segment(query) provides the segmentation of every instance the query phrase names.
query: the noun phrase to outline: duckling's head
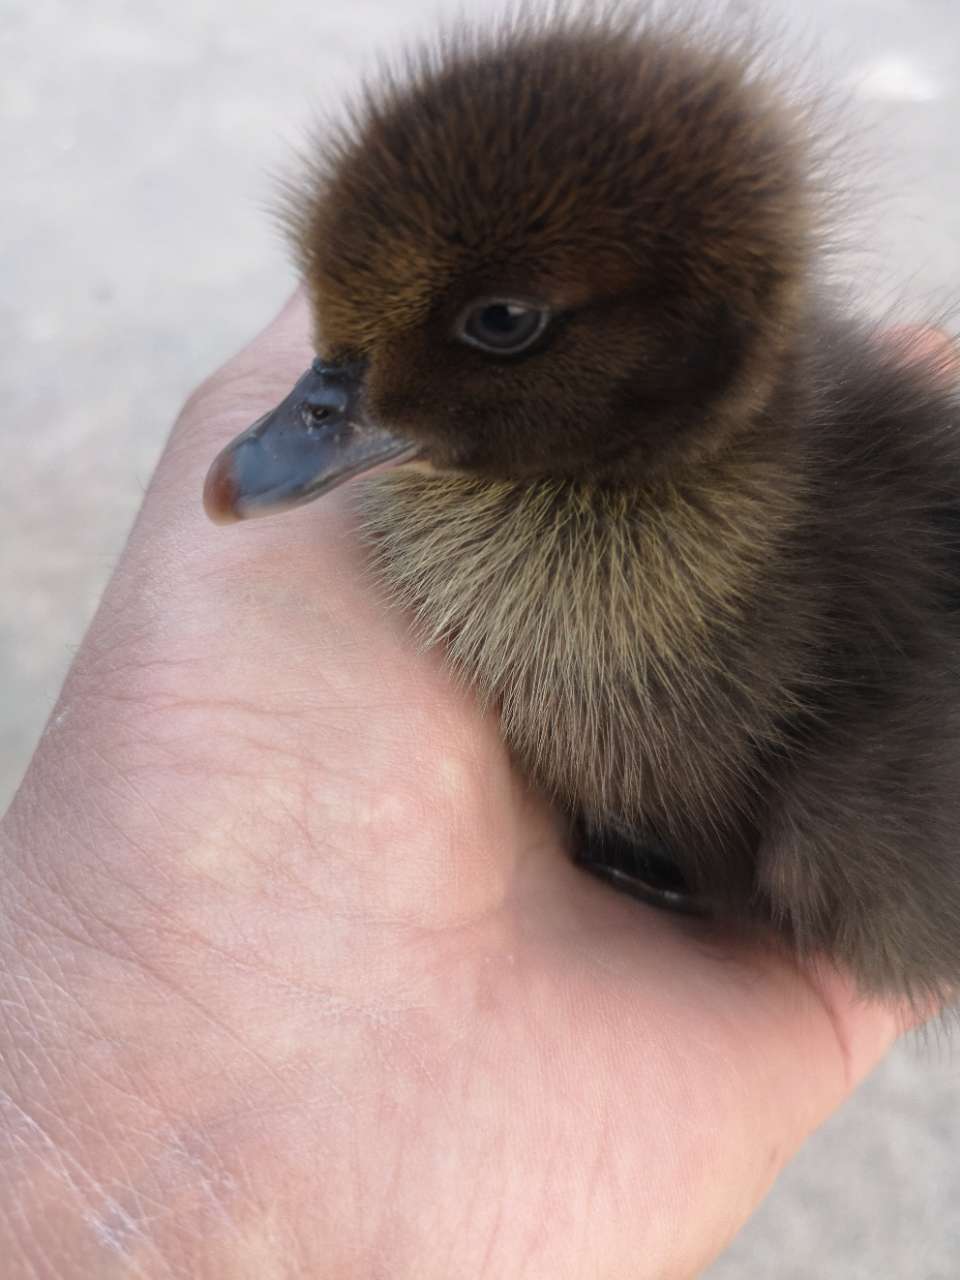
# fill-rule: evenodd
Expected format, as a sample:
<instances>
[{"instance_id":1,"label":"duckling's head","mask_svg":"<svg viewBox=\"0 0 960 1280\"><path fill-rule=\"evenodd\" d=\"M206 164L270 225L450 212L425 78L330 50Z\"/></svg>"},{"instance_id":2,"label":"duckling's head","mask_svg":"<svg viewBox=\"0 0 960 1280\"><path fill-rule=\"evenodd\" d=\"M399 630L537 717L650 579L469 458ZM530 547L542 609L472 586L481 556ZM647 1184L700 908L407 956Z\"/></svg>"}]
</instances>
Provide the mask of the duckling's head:
<instances>
[{"instance_id":1,"label":"duckling's head","mask_svg":"<svg viewBox=\"0 0 960 1280\"><path fill-rule=\"evenodd\" d=\"M811 238L805 134L792 108L768 90L749 53L728 50L699 34L618 20L580 19L523 23L422 56L361 103L350 128L326 148L305 189L294 191L290 224L313 311L318 359L281 407L222 455L208 480L208 508L215 515L247 515L306 500L368 465L417 457L433 466L521 480L548 476L632 482L717 446L763 411L802 309Z\"/></svg>"}]
</instances>

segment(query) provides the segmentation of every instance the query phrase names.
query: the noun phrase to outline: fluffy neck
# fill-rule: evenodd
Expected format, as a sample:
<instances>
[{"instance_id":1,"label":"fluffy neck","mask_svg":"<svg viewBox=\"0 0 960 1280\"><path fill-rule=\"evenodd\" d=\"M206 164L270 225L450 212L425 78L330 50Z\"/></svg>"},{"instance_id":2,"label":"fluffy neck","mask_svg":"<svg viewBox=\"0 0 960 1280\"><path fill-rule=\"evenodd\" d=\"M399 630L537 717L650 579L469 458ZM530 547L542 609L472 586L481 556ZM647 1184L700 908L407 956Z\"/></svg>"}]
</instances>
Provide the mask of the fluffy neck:
<instances>
[{"instance_id":1,"label":"fluffy neck","mask_svg":"<svg viewBox=\"0 0 960 1280\"><path fill-rule=\"evenodd\" d=\"M793 520L797 499L773 451L758 448L698 469L697 481L628 489L556 482L517 484L403 469L377 476L361 490L364 521L372 541L376 571L394 600L412 613L422 643L443 646L452 668L500 710L506 739L534 779L572 808L633 820L661 820L682 796L687 817L710 823L733 786L746 788L755 743L773 738L792 666L787 644L776 659L754 627L770 563Z\"/></svg>"}]
</instances>

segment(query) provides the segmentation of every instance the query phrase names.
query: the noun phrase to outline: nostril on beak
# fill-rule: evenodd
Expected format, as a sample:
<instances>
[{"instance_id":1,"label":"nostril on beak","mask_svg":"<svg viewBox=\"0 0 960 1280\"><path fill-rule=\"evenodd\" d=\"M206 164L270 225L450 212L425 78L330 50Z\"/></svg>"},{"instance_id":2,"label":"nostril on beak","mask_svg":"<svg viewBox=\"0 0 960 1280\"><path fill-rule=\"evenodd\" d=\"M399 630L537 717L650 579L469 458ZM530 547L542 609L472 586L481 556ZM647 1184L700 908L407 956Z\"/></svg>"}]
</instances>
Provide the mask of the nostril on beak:
<instances>
[{"instance_id":1,"label":"nostril on beak","mask_svg":"<svg viewBox=\"0 0 960 1280\"><path fill-rule=\"evenodd\" d=\"M315 431L333 424L347 415L350 405L350 397L346 389L336 385L329 384L310 392L300 406L300 418L307 430Z\"/></svg>"},{"instance_id":2,"label":"nostril on beak","mask_svg":"<svg viewBox=\"0 0 960 1280\"><path fill-rule=\"evenodd\" d=\"M315 405L305 402L300 408L300 416L307 430L317 430L326 425L333 415L328 407L320 405Z\"/></svg>"}]
</instances>

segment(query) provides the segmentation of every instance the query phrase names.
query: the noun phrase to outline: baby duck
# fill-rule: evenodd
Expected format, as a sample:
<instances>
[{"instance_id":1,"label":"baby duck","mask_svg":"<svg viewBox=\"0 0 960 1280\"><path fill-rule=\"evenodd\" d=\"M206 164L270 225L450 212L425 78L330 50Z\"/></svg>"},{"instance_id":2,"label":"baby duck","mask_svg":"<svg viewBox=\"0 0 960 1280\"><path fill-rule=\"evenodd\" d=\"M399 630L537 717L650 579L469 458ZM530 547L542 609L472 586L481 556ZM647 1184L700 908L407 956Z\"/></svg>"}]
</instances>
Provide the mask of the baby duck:
<instances>
[{"instance_id":1,"label":"baby duck","mask_svg":"<svg viewBox=\"0 0 960 1280\"><path fill-rule=\"evenodd\" d=\"M868 329L827 304L816 284L819 194L804 115L763 79L749 50L624 15L526 19L425 55L364 100L346 131L324 151L294 205L293 235L315 318L317 359L286 399L219 455L206 479L206 509L216 520L250 516L302 503L373 466L360 498L377 568L394 599L414 614L417 630L500 713L504 736L521 768L572 816L579 858L626 890L662 903L780 932L803 955L823 955L850 970L865 993L948 995L960 974L960 402L941 368L897 359Z\"/></svg>"}]
</instances>

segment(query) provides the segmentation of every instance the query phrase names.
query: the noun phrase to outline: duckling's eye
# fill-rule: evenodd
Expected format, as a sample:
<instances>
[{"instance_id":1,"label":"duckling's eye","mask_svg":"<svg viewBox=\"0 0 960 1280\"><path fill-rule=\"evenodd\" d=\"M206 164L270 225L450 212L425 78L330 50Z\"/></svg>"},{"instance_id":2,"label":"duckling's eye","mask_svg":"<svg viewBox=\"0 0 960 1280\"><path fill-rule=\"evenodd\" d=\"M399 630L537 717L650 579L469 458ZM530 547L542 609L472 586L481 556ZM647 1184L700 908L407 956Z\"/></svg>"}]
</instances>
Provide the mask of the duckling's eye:
<instances>
[{"instance_id":1,"label":"duckling's eye","mask_svg":"<svg viewBox=\"0 0 960 1280\"><path fill-rule=\"evenodd\" d=\"M535 304L497 298L486 298L472 303L462 312L455 327L455 336L462 341L492 354L513 355L527 349L542 335L550 318L549 309Z\"/></svg>"}]
</instances>

